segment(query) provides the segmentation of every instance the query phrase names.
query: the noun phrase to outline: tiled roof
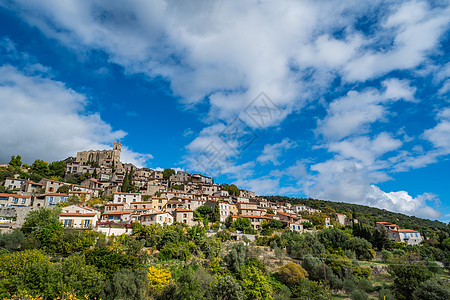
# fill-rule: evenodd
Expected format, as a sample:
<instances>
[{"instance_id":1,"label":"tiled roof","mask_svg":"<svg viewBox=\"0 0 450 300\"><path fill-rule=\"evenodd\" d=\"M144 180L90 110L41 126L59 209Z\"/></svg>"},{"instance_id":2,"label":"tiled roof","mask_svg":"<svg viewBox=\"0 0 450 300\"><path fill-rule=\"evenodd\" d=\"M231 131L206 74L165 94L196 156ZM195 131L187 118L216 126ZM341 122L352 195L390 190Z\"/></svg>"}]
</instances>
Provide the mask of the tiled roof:
<instances>
[{"instance_id":1,"label":"tiled roof","mask_svg":"<svg viewBox=\"0 0 450 300\"><path fill-rule=\"evenodd\" d=\"M85 214L81 213L61 213L60 216L84 216L88 217L90 216L92 217L97 215L98 214L88 213Z\"/></svg>"},{"instance_id":2,"label":"tiled roof","mask_svg":"<svg viewBox=\"0 0 450 300\"><path fill-rule=\"evenodd\" d=\"M18 194L14 194L0 193L0 197L8 197L23 198L31 198L31 196L20 195Z\"/></svg>"}]
</instances>

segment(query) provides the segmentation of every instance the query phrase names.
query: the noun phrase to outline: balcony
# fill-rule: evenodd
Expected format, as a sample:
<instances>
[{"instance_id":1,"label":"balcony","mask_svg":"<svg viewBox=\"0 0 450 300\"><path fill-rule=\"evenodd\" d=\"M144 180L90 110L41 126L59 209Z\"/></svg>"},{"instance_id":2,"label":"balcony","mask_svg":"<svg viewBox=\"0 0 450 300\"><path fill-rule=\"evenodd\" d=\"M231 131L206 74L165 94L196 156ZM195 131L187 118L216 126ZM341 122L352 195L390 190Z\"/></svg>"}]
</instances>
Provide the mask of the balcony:
<instances>
[{"instance_id":1,"label":"balcony","mask_svg":"<svg viewBox=\"0 0 450 300\"><path fill-rule=\"evenodd\" d=\"M116 227L119 227L132 228L133 224L131 223L115 222L101 221L97 221L96 226Z\"/></svg>"}]
</instances>

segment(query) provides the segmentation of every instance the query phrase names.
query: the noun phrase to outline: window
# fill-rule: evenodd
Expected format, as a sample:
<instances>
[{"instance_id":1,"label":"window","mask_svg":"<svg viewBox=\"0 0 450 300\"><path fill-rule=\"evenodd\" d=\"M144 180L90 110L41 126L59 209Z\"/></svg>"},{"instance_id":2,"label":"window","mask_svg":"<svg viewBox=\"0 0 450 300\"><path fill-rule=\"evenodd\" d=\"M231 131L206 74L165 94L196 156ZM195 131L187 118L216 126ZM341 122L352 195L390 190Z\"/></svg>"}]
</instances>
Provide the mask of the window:
<instances>
[{"instance_id":1,"label":"window","mask_svg":"<svg viewBox=\"0 0 450 300\"><path fill-rule=\"evenodd\" d=\"M115 218L113 216L109 216L109 220L113 220Z\"/></svg>"},{"instance_id":2,"label":"window","mask_svg":"<svg viewBox=\"0 0 450 300\"><path fill-rule=\"evenodd\" d=\"M26 203L26 199L24 198L22 198L21 204L25 204Z\"/></svg>"},{"instance_id":3,"label":"window","mask_svg":"<svg viewBox=\"0 0 450 300\"><path fill-rule=\"evenodd\" d=\"M84 220L84 228L86 228L90 227L91 221L92 220Z\"/></svg>"},{"instance_id":4,"label":"window","mask_svg":"<svg viewBox=\"0 0 450 300\"><path fill-rule=\"evenodd\" d=\"M19 203L18 202L18 198L13 198L13 201L11 201L15 204Z\"/></svg>"},{"instance_id":5,"label":"window","mask_svg":"<svg viewBox=\"0 0 450 300\"><path fill-rule=\"evenodd\" d=\"M418 233L415 233L415 236L418 237Z\"/></svg>"},{"instance_id":6,"label":"window","mask_svg":"<svg viewBox=\"0 0 450 300\"><path fill-rule=\"evenodd\" d=\"M72 227L72 220L67 219L65 220L64 221L64 227Z\"/></svg>"}]
</instances>

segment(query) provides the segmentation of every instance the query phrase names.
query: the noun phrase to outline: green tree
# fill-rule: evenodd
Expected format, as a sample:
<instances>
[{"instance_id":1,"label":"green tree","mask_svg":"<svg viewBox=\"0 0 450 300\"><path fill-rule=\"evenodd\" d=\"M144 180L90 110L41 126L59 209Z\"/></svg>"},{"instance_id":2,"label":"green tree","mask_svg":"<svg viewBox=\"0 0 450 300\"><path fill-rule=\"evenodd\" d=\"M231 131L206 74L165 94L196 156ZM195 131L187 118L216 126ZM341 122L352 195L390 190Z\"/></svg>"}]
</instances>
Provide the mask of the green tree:
<instances>
[{"instance_id":1,"label":"green tree","mask_svg":"<svg viewBox=\"0 0 450 300\"><path fill-rule=\"evenodd\" d=\"M37 231L38 232L44 229L49 226L51 226L60 225L59 218L61 212L61 208L39 208L41 209L30 211L26 216L24 225L22 227L22 231L25 233L29 233Z\"/></svg>"},{"instance_id":2,"label":"green tree","mask_svg":"<svg viewBox=\"0 0 450 300\"><path fill-rule=\"evenodd\" d=\"M250 219L242 217L239 217L233 222L232 227L235 228L237 230L244 231L251 230L251 223Z\"/></svg>"},{"instance_id":3,"label":"green tree","mask_svg":"<svg viewBox=\"0 0 450 300\"><path fill-rule=\"evenodd\" d=\"M49 168L48 163L42 160L38 159L36 159L33 163L31 167L31 171L41 176L46 177L49 175Z\"/></svg>"},{"instance_id":4,"label":"green tree","mask_svg":"<svg viewBox=\"0 0 450 300\"><path fill-rule=\"evenodd\" d=\"M190 300L207 299L213 299L211 287L213 282L213 277L204 270L205 269L200 268L195 271L188 267L182 268L182 270L180 275L176 281L176 283L170 285L164 290L162 294L158 299Z\"/></svg>"},{"instance_id":5,"label":"green tree","mask_svg":"<svg viewBox=\"0 0 450 300\"><path fill-rule=\"evenodd\" d=\"M0 233L0 247L6 249L10 251L15 251L20 250L21 247L25 237L21 230L16 230L12 232L10 232Z\"/></svg>"},{"instance_id":6,"label":"green tree","mask_svg":"<svg viewBox=\"0 0 450 300\"><path fill-rule=\"evenodd\" d=\"M49 175L52 176L56 176L60 178L64 178L66 166L66 162L64 161L55 161L51 163L50 163L48 167L49 167Z\"/></svg>"},{"instance_id":7,"label":"green tree","mask_svg":"<svg viewBox=\"0 0 450 300\"><path fill-rule=\"evenodd\" d=\"M135 271L127 269L122 269L115 272L111 280L107 284L101 293L100 296L101 299L110 300L123 299L138 300L142 300L147 299L146 295L149 287L148 280L147 272L144 270L139 270Z\"/></svg>"},{"instance_id":8,"label":"green tree","mask_svg":"<svg viewBox=\"0 0 450 300\"><path fill-rule=\"evenodd\" d=\"M212 222L220 222L220 209L219 202L216 202L214 209L213 214Z\"/></svg>"},{"instance_id":9,"label":"green tree","mask_svg":"<svg viewBox=\"0 0 450 300\"><path fill-rule=\"evenodd\" d=\"M175 174L176 173L175 170L171 169L164 169L163 172L163 178L168 179L170 178L170 176Z\"/></svg>"},{"instance_id":10,"label":"green tree","mask_svg":"<svg viewBox=\"0 0 450 300\"><path fill-rule=\"evenodd\" d=\"M121 190L123 192L128 192L129 188L130 188L129 184L128 175L128 171L127 169L122 183Z\"/></svg>"},{"instance_id":11,"label":"green tree","mask_svg":"<svg viewBox=\"0 0 450 300\"><path fill-rule=\"evenodd\" d=\"M19 169L22 165L21 156L19 155L15 156L11 156L11 161L10 159L9 165L13 167L19 167Z\"/></svg>"},{"instance_id":12,"label":"green tree","mask_svg":"<svg viewBox=\"0 0 450 300\"><path fill-rule=\"evenodd\" d=\"M374 257L372 251L369 251L372 247L371 243L367 241L367 240L363 238L356 237L350 239L346 241L344 246L345 248L346 249L354 251L358 259L371 259Z\"/></svg>"},{"instance_id":13,"label":"green tree","mask_svg":"<svg viewBox=\"0 0 450 300\"><path fill-rule=\"evenodd\" d=\"M95 266L102 273L108 278L112 277L116 271L123 269L127 269L134 270L138 269L140 265L138 257L129 255L120 251L110 249L105 246L101 246L85 252L86 259L86 263Z\"/></svg>"},{"instance_id":14,"label":"green tree","mask_svg":"<svg viewBox=\"0 0 450 300\"><path fill-rule=\"evenodd\" d=\"M21 274L21 288L27 291L52 299L56 298L59 294L61 290L60 285L62 274L56 266L51 264L49 260L44 260L31 263L26 266Z\"/></svg>"},{"instance_id":15,"label":"green tree","mask_svg":"<svg viewBox=\"0 0 450 300\"><path fill-rule=\"evenodd\" d=\"M281 268L280 269L278 273L286 284L289 285L294 285L298 284L304 279L305 279L308 274L304 268L297 264L292 262L289 262Z\"/></svg>"},{"instance_id":16,"label":"green tree","mask_svg":"<svg viewBox=\"0 0 450 300\"><path fill-rule=\"evenodd\" d=\"M234 272L236 273L240 273L242 267L245 263L245 262L247 255L247 250L246 246L242 243L236 243L238 244L234 244L231 250L224 258L224 260L227 264L229 269Z\"/></svg>"},{"instance_id":17,"label":"green tree","mask_svg":"<svg viewBox=\"0 0 450 300\"><path fill-rule=\"evenodd\" d=\"M230 185L226 184L222 184L221 187L222 190L228 191L229 194L234 196L238 196L240 195L240 191L238 187L236 185L232 184Z\"/></svg>"},{"instance_id":18,"label":"green tree","mask_svg":"<svg viewBox=\"0 0 450 300\"><path fill-rule=\"evenodd\" d=\"M419 287L414 291L413 296L414 300L425 300L446 299L450 299L450 287L448 283L444 283L441 279L433 278L421 283L420 283Z\"/></svg>"},{"instance_id":19,"label":"green tree","mask_svg":"<svg viewBox=\"0 0 450 300\"><path fill-rule=\"evenodd\" d=\"M231 276L225 276L223 277L219 277L213 291L215 298L213 299L222 300L245 300L245 295L243 290L239 283Z\"/></svg>"},{"instance_id":20,"label":"green tree","mask_svg":"<svg viewBox=\"0 0 450 300\"><path fill-rule=\"evenodd\" d=\"M104 275L99 272L95 266L87 265L84 254L75 253L61 263L61 269L65 271L62 273L63 289L66 291L73 291L77 295L87 295L91 298L95 297L102 289L104 279Z\"/></svg>"},{"instance_id":21,"label":"green tree","mask_svg":"<svg viewBox=\"0 0 450 300\"><path fill-rule=\"evenodd\" d=\"M248 297L248 299L273 299L272 294L272 288L267 278L260 269L254 266L248 266L243 268L243 286Z\"/></svg>"},{"instance_id":22,"label":"green tree","mask_svg":"<svg viewBox=\"0 0 450 300\"><path fill-rule=\"evenodd\" d=\"M397 292L402 295L407 299L412 299L412 295L417 287L422 283L426 281L432 277L432 273L428 270L426 266L421 263L417 263L413 261L408 261L409 257L405 260L398 260L394 263L390 265L388 271L394 278L394 287Z\"/></svg>"},{"instance_id":23,"label":"green tree","mask_svg":"<svg viewBox=\"0 0 450 300\"><path fill-rule=\"evenodd\" d=\"M343 231L336 228L328 228L330 229L325 229L319 232L319 239L322 244L327 248L331 247L336 249L339 248L344 248L345 244L348 239L348 237Z\"/></svg>"},{"instance_id":24,"label":"green tree","mask_svg":"<svg viewBox=\"0 0 450 300\"><path fill-rule=\"evenodd\" d=\"M200 213L201 218L206 219L210 219L211 216L213 212L211 208L208 206L204 205L199 207L194 211L197 212L199 215Z\"/></svg>"},{"instance_id":25,"label":"green tree","mask_svg":"<svg viewBox=\"0 0 450 300\"><path fill-rule=\"evenodd\" d=\"M65 185L61 186L60 186L57 191L57 193L62 193L66 194L69 193L70 189L69 186Z\"/></svg>"}]
</instances>

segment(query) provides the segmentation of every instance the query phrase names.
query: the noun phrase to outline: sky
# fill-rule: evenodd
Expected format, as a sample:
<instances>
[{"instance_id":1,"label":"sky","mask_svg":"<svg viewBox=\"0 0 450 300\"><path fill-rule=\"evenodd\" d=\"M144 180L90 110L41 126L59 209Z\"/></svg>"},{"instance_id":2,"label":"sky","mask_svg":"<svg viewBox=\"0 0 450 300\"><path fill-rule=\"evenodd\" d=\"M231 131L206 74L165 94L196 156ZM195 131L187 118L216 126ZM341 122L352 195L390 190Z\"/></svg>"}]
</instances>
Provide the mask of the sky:
<instances>
[{"instance_id":1,"label":"sky","mask_svg":"<svg viewBox=\"0 0 450 300\"><path fill-rule=\"evenodd\" d=\"M59 0L17 1L0 0L0 162L7 163L12 155L21 155L25 162L31 163L38 158L48 161L61 160L87 149L110 149L116 140L123 144L122 161L149 168L176 168L209 175L218 183L232 183L261 195L284 195L362 204L426 218L450 222L450 102L450 3L446 1L252 1L99 0L95 1Z\"/></svg>"}]
</instances>

